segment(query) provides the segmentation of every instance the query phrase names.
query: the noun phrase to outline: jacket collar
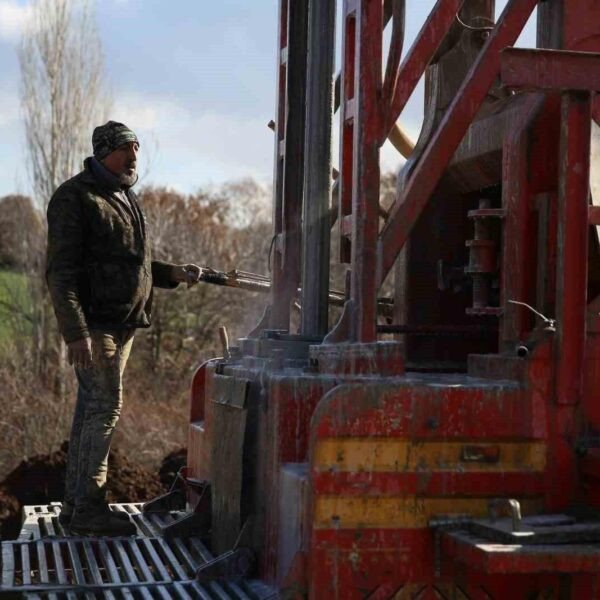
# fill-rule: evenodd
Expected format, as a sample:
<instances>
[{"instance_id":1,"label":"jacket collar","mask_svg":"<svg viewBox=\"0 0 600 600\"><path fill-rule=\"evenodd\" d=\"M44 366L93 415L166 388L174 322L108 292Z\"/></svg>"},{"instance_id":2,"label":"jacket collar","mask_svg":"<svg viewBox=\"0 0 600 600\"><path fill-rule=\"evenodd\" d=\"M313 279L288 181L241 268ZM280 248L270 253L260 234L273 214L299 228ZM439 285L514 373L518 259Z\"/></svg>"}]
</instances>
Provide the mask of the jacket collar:
<instances>
[{"instance_id":1,"label":"jacket collar","mask_svg":"<svg viewBox=\"0 0 600 600\"><path fill-rule=\"evenodd\" d=\"M126 214L130 214L140 229L141 237L146 239L146 226L143 214L138 204L136 195L131 188L125 188L124 192L129 199L129 203L123 201L116 193L119 189L109 189L98 177L93 170L92 161L95 157L89 157L84 160L84 169L77 177L83 182L96 190L102 196L110 202L121 215L124 219Z\"/></svg>"},{"instance_id":2,"label":"jacket collar","mask_svg":"<svg viewBox=\"0 0 600 600\"><path fill-rule=\"evenodd\" d=\"M89 156L84 161L84 169L82 173L82 177L86 182L100 187L104 190L110 193L114 193L120 191L129 192L133 186L122 186L117 177L93 156Z\"/></svg>"}]
</instances>

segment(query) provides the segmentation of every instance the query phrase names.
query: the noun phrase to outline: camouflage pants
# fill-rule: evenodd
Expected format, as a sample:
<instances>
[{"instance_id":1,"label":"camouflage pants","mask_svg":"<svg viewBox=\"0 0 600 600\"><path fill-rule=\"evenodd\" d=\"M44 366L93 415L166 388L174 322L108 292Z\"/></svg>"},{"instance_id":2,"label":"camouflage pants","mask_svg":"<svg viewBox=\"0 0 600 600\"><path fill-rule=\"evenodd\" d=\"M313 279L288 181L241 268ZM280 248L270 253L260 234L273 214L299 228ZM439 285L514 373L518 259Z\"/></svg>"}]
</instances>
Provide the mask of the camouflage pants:
<instances>
[{"instance_id":1,"label":"camouflage pants","mask_svg":"<svg viewBox=\"0 0 600 600\"><path fill-rule=\"evenodd\" d=\"M78 506L104 500L106 489L107 461L113 431L120 415L122 403L122 377L131 348L134 334L134 330L110 331L93 330L91 334L93 362L90 368L75 368L78 384L77 401L70 435L66 475L65 501Z\"/></svg>"}]
</instances>

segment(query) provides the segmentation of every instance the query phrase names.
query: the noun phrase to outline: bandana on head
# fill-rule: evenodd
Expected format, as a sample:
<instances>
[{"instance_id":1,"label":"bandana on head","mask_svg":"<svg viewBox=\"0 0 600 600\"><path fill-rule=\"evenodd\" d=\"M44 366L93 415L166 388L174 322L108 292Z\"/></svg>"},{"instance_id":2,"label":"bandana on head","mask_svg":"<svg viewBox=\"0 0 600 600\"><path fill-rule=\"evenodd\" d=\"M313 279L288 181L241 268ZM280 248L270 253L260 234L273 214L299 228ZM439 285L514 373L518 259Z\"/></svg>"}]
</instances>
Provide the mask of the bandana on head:
<instances>
[{"instance_id":1,"label":"bandana on head","mask_svg":"<svg viewBox=\"0 0 600 600\"><path fill-rule=\"evenodd\" d=\"M105 124L97 127L93 130L92 139L93 153L97 160L102 160L112 152L121 146L128 143L133 142L139 143L136 134L123 124L115 121L109 121Z\"/></svg>"}]
</instances>

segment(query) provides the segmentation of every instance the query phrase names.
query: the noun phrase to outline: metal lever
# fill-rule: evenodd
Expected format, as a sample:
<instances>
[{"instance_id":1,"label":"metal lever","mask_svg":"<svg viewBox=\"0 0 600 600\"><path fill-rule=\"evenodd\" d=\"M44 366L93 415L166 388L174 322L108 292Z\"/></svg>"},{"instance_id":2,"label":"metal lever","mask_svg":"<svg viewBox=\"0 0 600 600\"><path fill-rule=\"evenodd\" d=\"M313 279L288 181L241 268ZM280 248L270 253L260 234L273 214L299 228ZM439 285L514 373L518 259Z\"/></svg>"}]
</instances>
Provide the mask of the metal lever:
<instances>
[{"instance_id":1,"label":"metal lever","mask_svg":"<svg viewBox=\"0 0 600 600\"><path fill-rule=\"evenodd\" d=\"M532 312L537 316L542 319L546 326L545 330L554 333L556 330L556 320L547 317L528 304L523 302L512 300L507 301L512 304L524 306Z\"/></svg>"},{"instance_id":2,"label":"metal lever","mask_svg":"<svg viewBox=\"0 0 600 600\"><path fill-rule=\"evenodd\" d=\"M496 499L490 500L488 504L488 513L491 521L493 522L499 517L499 511L503 508L507 508L511 514L512 522L512 530L515 532L521 531L522 518L520 504L516 499L504 499L500 498Z\"/></svg>"}]
</instances>

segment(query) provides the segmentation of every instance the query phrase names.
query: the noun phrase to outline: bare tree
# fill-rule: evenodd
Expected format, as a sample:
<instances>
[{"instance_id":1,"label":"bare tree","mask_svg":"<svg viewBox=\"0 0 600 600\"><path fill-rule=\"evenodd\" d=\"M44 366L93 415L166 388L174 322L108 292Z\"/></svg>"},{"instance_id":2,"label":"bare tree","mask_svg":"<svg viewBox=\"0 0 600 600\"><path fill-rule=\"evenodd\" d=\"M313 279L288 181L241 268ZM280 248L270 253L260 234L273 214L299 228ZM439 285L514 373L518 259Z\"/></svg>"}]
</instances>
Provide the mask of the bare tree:
<instances>
[{"instance_id":1,"label":"bare tree","mask_svg":"<svg viewBox=\"0 0 600 600\"><path fill-rule=\"evenodd\" d=\"M32 17L25 29L19 51L21 74L21 100L24 113L27 157L36 201L45 208L55 188L78 171L89 147L92 127L104 121L111 104L110 96L106 92L101 42L96 28L94 11L90 0L38 0L33 6Z\"/></svg>"},{"instance_id":2,"label":"bare tree","mask_svg":"<svg viewBox=\"0 0 600 600\"><path fill-rule=\"evenodd\" d=\"M95 15L91 0L36 0L32 7L31 19L25 28L18 53L21 73L21 99L25 128L27 162L36 205L44 211L52 194L58 185L78 172L89 147L92 127L105 120L111 104L110 97L106 92L101 43L95 23ZM38 366L46 369L50 338L54 337L50 328L50 309L43 274L38 270L30 273L33 293L33 302L38 311L34 332L34 344ZM59 339L58 348L57 391L60 396L64 391L65 351L64 344Z\"/></svg>"}]
</instances>

